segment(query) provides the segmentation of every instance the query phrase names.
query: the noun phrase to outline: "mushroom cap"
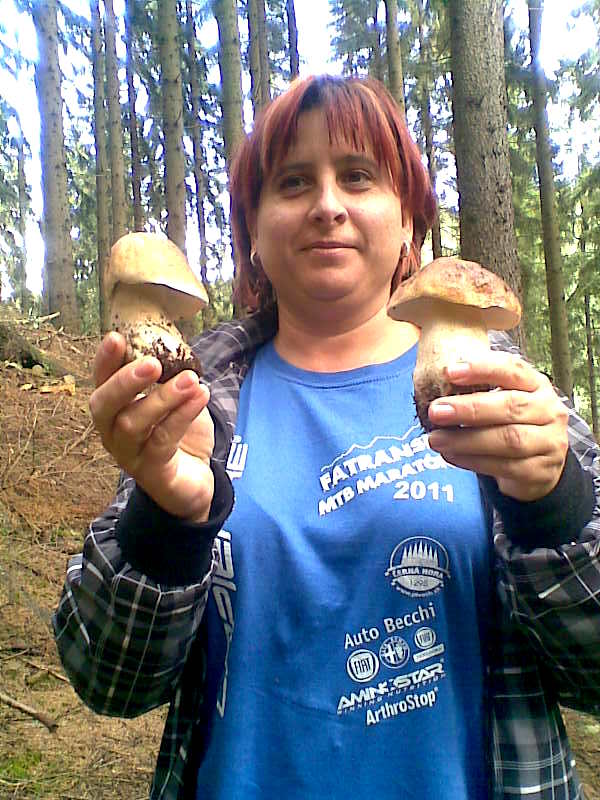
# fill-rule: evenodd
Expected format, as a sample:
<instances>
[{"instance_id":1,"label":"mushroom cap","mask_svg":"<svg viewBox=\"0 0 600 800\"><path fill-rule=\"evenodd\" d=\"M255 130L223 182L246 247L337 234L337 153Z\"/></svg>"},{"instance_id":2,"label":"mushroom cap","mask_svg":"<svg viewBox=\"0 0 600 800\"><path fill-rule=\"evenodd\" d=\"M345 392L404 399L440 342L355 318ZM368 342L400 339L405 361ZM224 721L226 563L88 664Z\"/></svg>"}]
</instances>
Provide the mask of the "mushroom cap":
<instances>
[{"instance_id":1,"label":"mushroom cap","mask_svg":"<svg viewBox=\"0 0 600 800\"><path fill-rule=\"evenodd\" d=\"M388 303L387 312L393 319L412 322L420 326L429 313L428 307L430 300L440 301L452 304L470 306L481 310L483 323L490 329L503 330L511 329L519 323L521 316L521 307L519 301L513 292L499 276L475 262L467 261L452 257L442 257L431 262L409 278L398 285Z\"/></svg>"},{"instance_id":2,"label":"mushroom cap","mask_svg":"<svg viewBox=\"0 0 600 800\"><path fill-rule=\"evenodd\" d=\"M110 259L105 275L105 284L107 295L111 299L119 283L134 286L139 285L140 294L149 293L154 301L163 308L167 316L172 319L191 318L208 303L208 296L204 287L191 268L184 253L171 241L162 235L145 232L134 232L125 235L116 241L111 250Z\"/></svg>"}]
</instances>

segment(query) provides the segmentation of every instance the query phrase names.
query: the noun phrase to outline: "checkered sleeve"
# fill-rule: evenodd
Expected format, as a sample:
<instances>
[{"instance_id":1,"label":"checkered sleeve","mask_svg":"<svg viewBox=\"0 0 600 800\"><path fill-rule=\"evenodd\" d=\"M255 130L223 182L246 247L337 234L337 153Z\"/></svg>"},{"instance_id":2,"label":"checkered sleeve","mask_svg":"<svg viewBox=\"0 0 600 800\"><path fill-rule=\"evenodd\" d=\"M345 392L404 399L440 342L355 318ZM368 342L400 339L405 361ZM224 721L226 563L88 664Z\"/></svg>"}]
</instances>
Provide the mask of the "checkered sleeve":
<instances>
[{"instance_id":1,"label":"checkered sleeve","mask_svg":"<svg viewBox=\"0 0 600 800\"><path fill-rule=\"evenodd\" d=\"M533 548L524 546L511 537L511 531L497 512L495 516L494 538L500 566L500 589L507 609L513 621L525 634L537 653L548 685L552 687L563 704L589 711L600 708L600 452L589 428L567 402L569 412L568 432L570 448L581 468L581 479L590 481L593 487L594 503L591 515L582 529L565 537L562 544L544 545L543 539Z\"/></svg>"},{"instance_id":2,"label":"checkered sleeve","mask_svg":"<svg viewBox=\"0 0 600 800\"><path fill-rule=\"evenodd\" d=\"M55 637L64 668L77 692L88 706L99 713L127 717L135 716L168 701L172 696L200 624L207 599L211 568L194 582L184 585L163 585L133 567L124 557L116 528L136 484L131 478L123 476L114 500L105 513L91 524L82 552L70 560L60 602L53 618Z\"/></svg>"}]
</instances>

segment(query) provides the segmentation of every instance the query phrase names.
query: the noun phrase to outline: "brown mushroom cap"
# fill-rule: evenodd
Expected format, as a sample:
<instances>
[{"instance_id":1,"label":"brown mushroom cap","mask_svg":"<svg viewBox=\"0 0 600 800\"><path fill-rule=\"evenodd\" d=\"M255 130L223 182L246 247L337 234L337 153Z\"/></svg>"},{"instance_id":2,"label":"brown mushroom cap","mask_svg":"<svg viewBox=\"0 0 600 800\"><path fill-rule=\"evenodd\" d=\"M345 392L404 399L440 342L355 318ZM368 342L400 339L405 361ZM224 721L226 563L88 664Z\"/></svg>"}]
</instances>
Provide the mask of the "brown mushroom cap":
<instances>
[{"instance_id":1,"label":"brown mushroom cap","mask_svg":"<svg viewBox=\"0 0 600 800\"><path fill-rule=\"evenodd\" d=\"M505 330L515 327L521 318L521 306L516 296L501 278L475 262L467 261L452 257L442 257L431 262L398 286L389 301L387 311L393 319L412 322L422 327L423 321L429 313L427 306L430 299L454 304L470 306L481 310L484 324L490 329Z\"/></svg>"},{"instance_id":2,"label":"brown mushroom cap","mask_svg":"<svg viewBox=\"0 0 600 800\"><path fill-rule=\"evenodd\" d=\"M150 293L153 299L163 308L165 313L170 319L191 318L208 303L207 293L202 283L195 275L182 251L170 240L158 234L143 232L133 232L122 237L112 246L109 264L105 276L106 295L110 298L119 283L134 286L139 285L142 293Z\"/></svg>"}]
</instances>

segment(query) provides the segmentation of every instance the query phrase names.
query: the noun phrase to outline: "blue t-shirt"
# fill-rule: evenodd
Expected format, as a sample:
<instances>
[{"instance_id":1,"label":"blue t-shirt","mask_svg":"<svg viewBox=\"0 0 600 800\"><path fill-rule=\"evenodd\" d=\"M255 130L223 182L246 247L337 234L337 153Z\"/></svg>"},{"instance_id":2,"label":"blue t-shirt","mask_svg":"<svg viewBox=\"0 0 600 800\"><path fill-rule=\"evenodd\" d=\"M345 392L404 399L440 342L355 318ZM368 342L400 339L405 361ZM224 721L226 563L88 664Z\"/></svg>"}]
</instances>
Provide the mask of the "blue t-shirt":
<instances>
[{"instance_id":1,"label":"blue t-shirt","mask_svg":"<svg viewBox=\"0 0 600 800\"><path fill-rule=\"evenodd\" d=\"M490 541L475 475L448 465L432 450L415 417L412 395L416 347L389 363L334 374L306 372L281 360L271 343L260 350L242 386L236 433L227 465L237 494L234 510L216 541L220 560L206 614L209 654L207 695L214 710L198 777L197 800L337 800L381 796L389 800L482 800L488 796L485 690L485 645L490 586Z\"/></svg>"}]
</instances>

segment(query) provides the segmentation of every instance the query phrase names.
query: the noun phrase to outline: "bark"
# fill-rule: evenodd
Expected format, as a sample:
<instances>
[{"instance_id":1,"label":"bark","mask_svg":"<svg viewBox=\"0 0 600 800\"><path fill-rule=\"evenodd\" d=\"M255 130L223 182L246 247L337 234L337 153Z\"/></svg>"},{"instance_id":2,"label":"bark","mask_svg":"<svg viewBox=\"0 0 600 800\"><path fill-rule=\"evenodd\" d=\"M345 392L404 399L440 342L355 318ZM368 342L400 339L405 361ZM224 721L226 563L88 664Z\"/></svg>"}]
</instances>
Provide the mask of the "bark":
<instances>
[{"instance_id":1,"label":"bark","mask_svg":"<svg viewBox=\"0 0 600 800\"><path fill-rule=\"evenodd\" d=\"M226 159L229 164L238 143L244 134L242 112L241 69L240 43L237 13L237 5L235 0L214 0L214 10L219 30L219 65L221 81L221 108L224 140Z\"/></svg>"},{"instance_id":2,"label":"bark","mask_svg":"<svg viewBox=\"0 0 600 800\"><path fill-rule=\"evenodd\" d=\"M546 100L546 78L539 58L543 4L543 0L528 0L529 15L534 122L536 137L536 156L538 171L543 240L546 271L546 283L549 307L553 377L556 383L566 395L572 398L573 392L572 363L570 355L568 321L566 306L559 227L557 212Z\"/></svg>"},{"instance_id":3,"label":"bark","mask_svg":"<svg viewBox=\"0 0 600 800\"><path fill-rule=\"evenodd\" d=\"M593 432L596 439L600 437L600 428L598 414L598 405L596 387L596 371L594 353L594 331L590 308L590 292L586 290L584 296L586 338L589 389L590 395L591 419Z\"/></svg>"},{"instance_id":4,"label":"bark","mask_svg":"<svg viewBox=\"0 0 600 800\"><path fill-rule=\"evenodd\" d=\"M162 0L158 5L158 34L161 68L161 89L163 101L163 129L165 149L165 179L167 214L167 236L185 253L186 201L185 168L185 158L183 146L183 105L180 46L179 41L179 25L176 0Z\"/></svg>"},{"instance_id":5,"label":"bark","mask_svg":"<svg viewBox=\"0 0 600 800\"><path fill-rule=\"evenodd\" d=\"M600 423L598 415L598 403L596 387L596 371L594 349L594 342L595 334L591 309L591 299L586 272L588 271L584 269L583 276L586 287L584 291L584 304L588 377L590 399L591 423L593 432L596 439L598 440L600 436ZM585 266L585 259L588 228L588 224L585 215L585 210L582 202L582 229L580 239L580 249L582 256L582 261Z\"/></svg>"},{"instance_id":6,"label":"bark","mask_svg":"<svg viewBox=\"0 0 600 800\"><path fill-rule=\"evenodd\" d=\"M92 37L92 64L94 88L94 118L93 122L96 158L96 213L97 235L97 269L99 316L101 331L103 335L109 328L108 301L105 294L105 276L110 254L109 183L109 175L106 142L106 116L104 82L104 60L102 42L102 31L99 7L99 0L92 0L91 5Z\"/></svg>"},{"instance_id":7,"label":"bark","mask_svg":"<svg viewBox=\"0 0 600 800\"><path fill-rule=\"evenodd\" d=\"M33 19L37 34L39 58L35 70L35 79L40 115L40 153L42 177L43 211L43 232L45 247L44 282L45 296L49 313L60 312L59 323L72 332L80 331L80 321L77 307L73 264L70 215L67 196L67 177L62 114L61 80L58 57L57 5L55 0L37 0L32 7Z\"/></svg>"},{"instance_id":8,"label":"bark","mask_svg":"<svg viewBox=\"0 0 600 800\"><path fill-rule=\"evenodd\" d=\"M373 29L371 56L369 66L369 74L380 82L384 82L384 75L383 62L381 48L381 31L378 18L379 6L378 0L374 0L372 4L372 13L371 13Z\"/></svg>"},{"instance_id":9,"label":"bark","mask_svg":"<svg viewBox=\"0 0 600 800\"><path fill-rule=\"evenodd\" d=\"M270 67L268 59L268 51L266 31L266 14L264 0L248 0L249 53L249 61L251 80L251 92L253 108L255 117L260 109L270 102Z\"/></svg>"},{"instance_id":10,"label":"bark","mask_svg":"<svg viewBox=\"0 0 600 800\"><path fill-rule=\"evenodd\" d=\"M480 262L487 268L501 276L520 297L520 273L514 225L514 214L508 145L502 14L503 0L449 0L453 102L454 135L460 217L460 245L462 258ZM518 331L517 338L522 340L522 332Z\"/></svg>"},{"instance_id":11,"label":"bark","mask_svg":"<svg viewBox=\"0 0 600 800\"><path fill-rule=\"evenodd\" d=\"M432 60L432 56L428 38L424 34L423 30L424 24L425 9L423 0L419 0L419 18L417 27L418 31L420 72L418 76L421 119L425 153L431 185L435 188L437 171L435 160L433 129L433 125L429 98L432 85L430 78L430 72ZM438 212L432 227L432 253L434 259L442 257L440 217Z\"/></svg>"},{"instance_id":12,"label":"bark","mask_svg":"<svg viewBox=\"0 0 600 800\"><path fill-rule=\"evenodd\" d=\"M126 0L125 21L126 56L126 79L128 90L128 100L129 112L128 117L130 138L131 160L131 176L133 203L134 231L144 231L144 214L141 197L141 167L139 151L137 118L135 106L136 102L136 93L134 83L134 67L132 22L134 10L134 0Z\"/></svg>"},{"instance_id":13,"label":"bark","mask_svg":"<svg viewBox=\"0 0 600 800\"><path fill-rule=\"evenodd\" d=\"M26 242L26 219L28 203L27 198L27 190L25 170L24 138L19 119L19 134L17 143L18 155L17 171L18 181L18 228L21 239L15 273L15 294L19 301L20 307L23 312L27 312L28 300L26 285L26 263L27 259Z\"/></svg>"},{"instance_id":14,"label":"bark","mask_svg":"<svg viewBox=\"0 0 600 800\"><path fill-rule=\"evenodd\" d=\"M192 6L192 0L186 0L186 33L188 62L189 68L192 121L189 133L193 145L194 175L197 220L198 224L200 252L200 277L206 289L209 299L209 307L203 313L204 328L210 327L213 321L212 314L212 287L208 281L207 274L207 254L206 223L204 209L204 198L206 194L206 183L204 170L206 163L206 158L202 140L199 99L200 95L200 88L199 65L195 47L196 39L196 32Z\"/></svg>"},{"instance_id":15,"label":"bark","mask_svg":"<svg viewBox=\"0 0 600 800\"><path fill-rule=\"evenodd\" d=\"M125 191L125 170L123 154L124 150L120 100L120 91L116 50L116 24L112 0L104 0L105 58L108 110L109 152L111 180L112 216L112 244L127 232L127 207Z\"/></svg>"},{"instance_id":16,"label":"bark","mask_svg":"<svg viewBox=\"0 0 600 800\"><path fill-rule=\"evenodd\" d=\"M390 92L405 114L405 105L402 62L401 56L398 23L398 5L397 0L385 0L386 21L387 58L388 68L389 88Z\"/></svg>"},{"instance_id":17,"label":"bark","mask_svg":"<svg viewBox=\"0 0 600 800\"><path fill-rule=\"evenodd\" d=\"M288 44L290 64L290 75L292 81L299 76L299 65L298 36L294 0L286 0L286 10L288 34Z\"/></svg>"}]
</instances>

